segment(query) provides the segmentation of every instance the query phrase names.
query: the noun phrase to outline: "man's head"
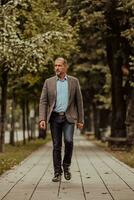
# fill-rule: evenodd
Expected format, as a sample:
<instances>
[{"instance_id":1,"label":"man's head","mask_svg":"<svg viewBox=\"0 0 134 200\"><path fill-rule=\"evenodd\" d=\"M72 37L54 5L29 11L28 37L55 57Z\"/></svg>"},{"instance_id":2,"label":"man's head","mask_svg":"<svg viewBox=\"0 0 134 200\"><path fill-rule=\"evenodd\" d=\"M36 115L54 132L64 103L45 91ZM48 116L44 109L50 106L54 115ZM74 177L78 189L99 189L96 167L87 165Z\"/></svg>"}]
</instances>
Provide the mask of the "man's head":
<instances>
[{"instance_id":1,"label":"man's head","mask_svg":"<svg viewBox=\"0 0 134 200\"><path fill-rule=\"evenodd\" d=\"M55 61L55 72L58 77L63 78L65 75L67 71L67 66L68 68L67 62L64 58L60 57L58 57Z\"/></svg>"}]
</instances>

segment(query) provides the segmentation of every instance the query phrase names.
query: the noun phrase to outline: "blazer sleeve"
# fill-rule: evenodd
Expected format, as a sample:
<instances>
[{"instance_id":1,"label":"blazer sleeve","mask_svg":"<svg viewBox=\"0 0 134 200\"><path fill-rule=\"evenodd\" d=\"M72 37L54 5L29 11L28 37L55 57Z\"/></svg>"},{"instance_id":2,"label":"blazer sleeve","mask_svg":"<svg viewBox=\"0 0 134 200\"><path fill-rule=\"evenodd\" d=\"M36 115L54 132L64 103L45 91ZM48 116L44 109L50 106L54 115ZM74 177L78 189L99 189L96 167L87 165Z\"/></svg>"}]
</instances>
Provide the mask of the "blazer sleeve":
<instances>
[{"instance_id":1,"label":"blazer sleeve","mask_svg":"<svg viewBox=\"0 0 134 200\"><path fill-rule=\"evenodd\" d=\"M47 84L47 80L46 80L43 86L42 92L40 97L39 108L39 122L42 121L47 121L47 112L48 98L48 93Z\"/></svg>"},{"instance_id":2,"label":"blazer sleeve","mask_svg":"<svg viewBox=\"0 0 134 200\"><path fill-rule=\"evenodd\" d=\"M76 101L78 116L78 121L77 119L78 123L84 123L84 113L83 104L83 100L81 91L80 86L78 79L75 80L77 81L76 88Z\"/></svg>"}]
</instances>

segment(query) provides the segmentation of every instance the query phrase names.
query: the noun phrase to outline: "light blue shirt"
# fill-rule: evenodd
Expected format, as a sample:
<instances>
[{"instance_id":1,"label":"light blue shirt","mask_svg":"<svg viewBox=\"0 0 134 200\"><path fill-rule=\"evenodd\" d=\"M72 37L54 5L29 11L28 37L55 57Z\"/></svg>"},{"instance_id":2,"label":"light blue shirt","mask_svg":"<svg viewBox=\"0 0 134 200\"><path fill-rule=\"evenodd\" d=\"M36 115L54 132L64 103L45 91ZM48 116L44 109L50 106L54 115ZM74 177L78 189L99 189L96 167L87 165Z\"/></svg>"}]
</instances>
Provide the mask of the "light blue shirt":
<instances>
[{"instance_id":1,"label":"light blue shirt","mask_svg":"<svg viewBox=\"0 0 134 200\"><path fill-rule=\"evenodd\" d=\"M56 104L54 110L56 112L66 112L68 104L68 84L67 77L66 75L64 80L61 80L57 78L56 88L57 92L56 99Z\"/></svg>"}]
</instances>

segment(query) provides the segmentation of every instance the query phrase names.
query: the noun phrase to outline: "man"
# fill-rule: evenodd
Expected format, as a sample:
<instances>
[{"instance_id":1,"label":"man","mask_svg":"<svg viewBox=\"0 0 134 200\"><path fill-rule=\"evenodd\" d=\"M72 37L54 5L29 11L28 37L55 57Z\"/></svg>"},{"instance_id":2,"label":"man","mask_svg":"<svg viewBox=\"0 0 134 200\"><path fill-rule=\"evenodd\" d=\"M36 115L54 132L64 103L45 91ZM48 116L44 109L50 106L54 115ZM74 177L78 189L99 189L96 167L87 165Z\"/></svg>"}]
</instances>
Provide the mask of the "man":
<instances>
[{"instance_id":1,"label":"man","mask_svg":"<svg viewBox=\"0 0 134 200\"><path fill-rule=\"evenodd\" d=\"M55 60L55 70L56 76L50 78L46 80L43 87L41 97L40 96L39 114L40 128L46 129L48 121L50 122L50 126L53 144L53 154L54 176L51 181L56 182L60 181L62 173L62 165L64 172L64 176L66 180L70 180L71 178L70 168L73 149L73 136L74 132L75 122L77 122L77 128L82 129L84 121L83 104L82 97L80 89L79 81L74 77L66 75L68 65L65 59L60 57ZM62 134L64 134L64 140L65 148L64 157L62 162L61 150L62 146Z\"/></svg>"}]
</instances>

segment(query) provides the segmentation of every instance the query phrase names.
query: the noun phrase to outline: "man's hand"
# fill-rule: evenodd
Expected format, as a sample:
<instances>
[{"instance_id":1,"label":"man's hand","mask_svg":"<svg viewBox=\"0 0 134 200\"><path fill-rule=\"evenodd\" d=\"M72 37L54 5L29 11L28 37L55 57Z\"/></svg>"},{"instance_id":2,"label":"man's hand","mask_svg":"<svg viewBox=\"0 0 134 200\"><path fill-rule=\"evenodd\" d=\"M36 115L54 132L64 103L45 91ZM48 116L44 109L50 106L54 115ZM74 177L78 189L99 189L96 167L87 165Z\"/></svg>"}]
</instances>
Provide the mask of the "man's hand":
<instances>
[{"instance_id":1,"label":"man's hand","mask_svg":"<svg viewBox=\"0 0 134 200\"><path fill-rule=\"evenodd\" d=\"M44 129L45 131L46 127L46 122L44 121L40 121L39 125L41 129Z\"/></svg>"},{"instance_id":2,"label":"man's hand","mask_svg":"<svg viewBox=\"0 0 134 200\"><path fill-rule=\"evenodd\" d=\"M77 129L78 127L81 131L83 128L84 124L82 123L77 123Z\"/></svg>"}]
</instances>

